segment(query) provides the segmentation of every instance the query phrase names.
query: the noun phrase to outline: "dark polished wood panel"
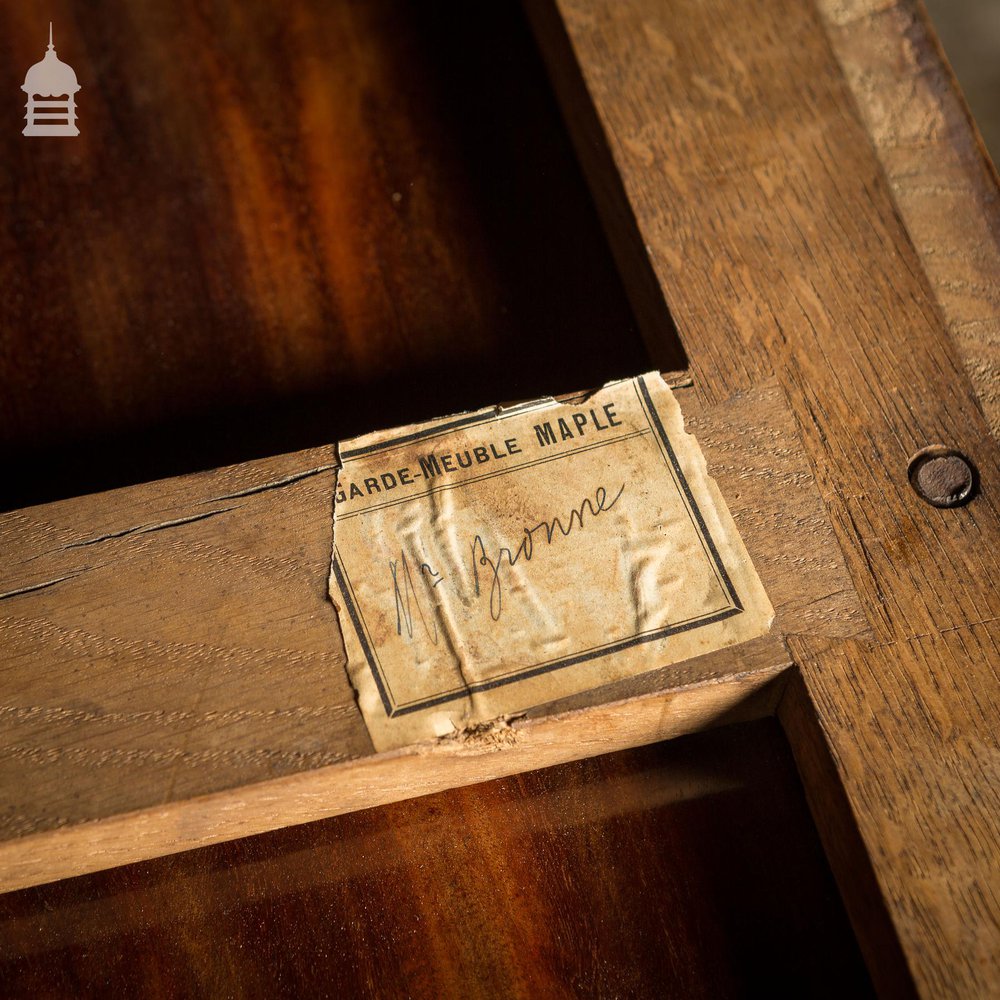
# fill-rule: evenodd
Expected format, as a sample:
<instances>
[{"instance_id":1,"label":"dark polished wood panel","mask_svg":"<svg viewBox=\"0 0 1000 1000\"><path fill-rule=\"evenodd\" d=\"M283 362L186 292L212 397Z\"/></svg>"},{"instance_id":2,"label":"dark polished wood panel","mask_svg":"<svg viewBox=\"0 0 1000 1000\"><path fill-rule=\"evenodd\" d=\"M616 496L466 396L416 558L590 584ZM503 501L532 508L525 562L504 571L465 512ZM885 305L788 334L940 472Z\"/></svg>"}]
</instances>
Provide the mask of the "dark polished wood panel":
<instances>
[{"instance_id":1,"label":"dark polished wood panel","mask_svg":"<svg viewBox=\"0 0 1000 1000\"><path fill-rule=\"evenodd\" d=\"M0 56L19 75L43 55L51 16L58 53L79 75L79 138L25 138L12 114L0 136L0 453L6 468L0 501L7 508L328 442L346 434L495 401L576 389L652 366L681 367L681 349L666 345L652 361L643 348L524 17L513 0L466 4L377 0L136 3L114 0L99 5L63 2L44 9L9 3L0 14Z\"/></svg>"},{"instance_id":2,"label":"dark polished wood panel","mask_svg":"<svg viewBox=\"0 0 1000 1000\"><path fill-rule=\"evenodd\" d=\"M746 995L865 996L871 989L808 813L788 750L776 723L767 720L475 786L0 897L0 978L8 996L108 995L209 996L315 995L380 997L563 996L720 998Z\"/></svg>"}]
</instances>

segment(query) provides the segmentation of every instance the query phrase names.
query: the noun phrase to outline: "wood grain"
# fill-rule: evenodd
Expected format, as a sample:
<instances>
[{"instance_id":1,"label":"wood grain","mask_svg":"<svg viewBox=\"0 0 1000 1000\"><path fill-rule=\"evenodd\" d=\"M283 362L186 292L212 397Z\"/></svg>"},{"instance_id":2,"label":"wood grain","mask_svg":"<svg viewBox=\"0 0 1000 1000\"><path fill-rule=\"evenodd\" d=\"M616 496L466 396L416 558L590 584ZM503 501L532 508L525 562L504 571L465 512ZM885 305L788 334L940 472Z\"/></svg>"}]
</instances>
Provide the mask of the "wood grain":
<instances>
[{"instance_id":1,"label":"wood grain","mask_svg":"<svg viewBox=\"0 0 1000 1000\"><path fill-rule=\"evenodd\" d=\"M625 0L559 0L533 17L568 117L596 118L691 363L698 389L712 400L775 375L786 393L878 647L869 657L847 651L807 659L802 669L823 732L835 748L836 771L869 853L882 859L875 871L918 990L928 996L988 994L1000 981L1000 901L994 876L1000 859L998 815L980 789L986 777L980 755L995 753L996 716L984 700L996 686L998 660L992 647L965 643L1000 615L1000 532L995 483L998 451L932 293L816 8L788 0L750 6L727 0L696 4ZM906 460L917 448L939 441L968 453L984 475L981 496L963 510L942 512L923 505L906 484ZM847 750L875 720L891 714L893 726L871 734L866 754ZM848 884L855 873L841 867L837 875ZM963 874L935 897L956 869Z\"/></svg>"},{"instance_id":2,"label":"wood grain","mask_svg":"<svg viewBox=\"0 0 1000 1000\"><path fill-rule=\"evenodd\" d=\"M820 0L819 7L829 26L830 37L890 185L896 202L948 329L954 339L995 437L1000 437L1000 231L1000 201L995 170L934 33L921 0L902 0L889 4L867 0Z\"/></svg>"},{"instance_id":3,"label":"wood grain","mask_svg":"<svg viewBox=\"0 0 1000 1000\"><path fill-rule=\"evenodd\" d=\"M603 996L713 998L774 994L837 998L870 996L870 986L808 814L788 751L773 720L566 765L0 897L0 975L6 997L138 995L178 996L523 997Z\"/></svg>"},{"instance_id":4,"label":"wood grain","mask_svg":"<svg viewBox=\"0 0 1000 1000\"><path fill-rule=\"evenodd\" d=\"M518 5L496 0L465 5L387 0L208 2L83 4L63 0L45 9L9 4L0 14L0 60L10 68L10 125L0 135L0 406L1 510L325 444L361 432L479 405L486 399L567 391L646 369L649 363ZM59 56L74 67L83 88L78 96L80 136L68 143L20 135L15 77L43 56L51 18ZM659 366L684 367L676 341Z\"/></svg>"},{"instance_id":5,"label":"wood grain","mask_svg":"<svg viewBox=\"0 0 1000 1000\"><path fill-rule=\"evenodd\" d=\"M783 574L779 618L801 667L800 697L780 707L856 929L870 935L879 905L896 948L880 954L875 936L863 941L878 984L934 996L988 995L1000 981L1000 914L995 783L1000 548L995 443L948 327L954 314L992 330L996 300L977 290L963 314L941 290L995 275L987 257L932 274L920 229L908 221L904 188L891 184L818 8L792 0L747 5L732 0L563 0L530 4L554 82L578 140L618 260L644 269L627 283L652 352L675 349L661 306L668 303L693 367L695 393L709 419L736 393L748 401L741 433L767 441L751 403L776 379L805 448L791 457L804 476L768 478L771 457L762 443L743 477L740 433L718 451L724 491L764 572ZM351 215L395 150L415 144L406 121L372 144L358 138L365 185L340 187L331 137L390 127L392 110L363 118L366 95L406 93L426 134L448 151L451 131L494 135L478 89L464 86L482 59L474 46L448 97L403 72L427 43L399 5L332 4L320 11L292 4L273 10L174 7L76 27L91 52L136 51L144 63L93 66L91 79L120 79L94 107L114 129L94 131L119 152L112 192L149 244L127 260L105 205L85 216L87 182L114 173L101 144L79 145L77 162L12 147L19 198L4 237L5 353L26 375L17 406L44 410L49 433L120 411L120 427L182 417L170 406L214 394L213 373L265 370L263 381L221 397L224 410L341 387L350 417L380 414L403 381L438 400L476 391L475 403L530 394L499 344L531 348L539 326L511 336L501 317L507 286L519 288L520 322L545 314L549 330L602 330L592 339L546 341L537 372L549 392L566 356L593 358L600 375L565 385L597 384L634 341L616 336L622 313L580 295L606 286L604 243L545 218L590 264L563 271L505 205L579 207L539 187L533 157L498 158L538 199L484 199L493 211L439 224L437 213L479 204L465 170L469 148L430 162L416 231L385 239ZM6 856L14 885L60 874L59 864L94 867L279 823L675 734L777 704L789 657L779 636L698 665L677 689L623 692L619 703L554 707L479 740L391 758L366 757L362 731L339 699L336 655L316 562L329 542L329 478L328 451L99 498L19 512L5 522L19 554L6 565L0 608L13 619L20 670L9 706L22 751L6 762L15 796ZM938 442L965 450L982 472L982 494L963 510L931 510L909 491L905 463L916 448ZM155 188L146 202L131 168L173 163L165 138L219 136L219 147L189 157L191 182ZM195 111L170 108L165 38L188 40ZM64 325L54 296L33 328L24 296L65 276L72 250L76 325ZM268 728L258 658L275 674L289 658L289 717ZM295 51L309 71L291 89L310 118L287 116L288 81L265 66L269 53ZM164 131L147 134L143 106L113 101L141 77ZM191 340L171 326L190 296L213 320ZM80 224L54 247L38 221L65 205ZM156 318L146 368L118 358L144 356L131 304ZM366 81L341 120L330 95L351 75ZM537 261L550 261L555 312L531 281ZM20 52L36 29L19 13L3 39ZM465 93L468 120L420 116ZM866 864L860 873L834 840L854 829ZM971 142L954 106L944 113L951 145ZM442 367L457 340L471 352L460 370ZM256 48L242 42L243 17L255 18ZM765 530L775 509L796 536ZM66 392L41 402L42 374ZM97 705L84 693L96 677L108 692ZM380 267L411 276L397 293ZM415 329L430 353L404 354ZM343 42L345 79L326 40ZM207 112L213 130L194 131L195 114ZM870 631L852 615L855 589ZM60 50L80 70L87 52ZM18 246L38 268L19 272ZM245 178L247 199L227 199ZM215 689L216 661L229 684Z\"/></svg>"},{"instance_id":6,"label":"wood grain","mask_svg":"<svg viewBox=\"0 0 1000 1000\"><path fill-rule=\"evenodd\" d=\"M938 440L960 447L987 472L996 460L995 446L956 352L940 323L929 289L815 11L779 0L764 6L758 28L731 13L724 1L677 16L635 0L610 9L560 4L575 50L551 49L553 61L577 56L655 268L691 358L697 391L715 401L765 378L776 377L786 392L856 583L878 635L888 639L967 623L1000 611L1000 596L985 587L999 531L992 491L964 511L944 518L914 498L906 478L906 461L917 448ZM709 63L723 43L706 35L717 19L731 24L722 37L733 41L726 58ZM652 114L652 108L669 108L669 122ZM790 79L810 79L808 88L792 88ZM947 571L921 572L941 560Z\"/></svg>"},{"instance_id":7,"label":"wood grain","mask_svg":"<svg viewBox=\"0 0 1000 1000\"><path fill-rule=\"evenodd\" d=\"M996 944L1000 928L1000 870L995 849L1000 833L1000 713L995 696L1000 662L1000 628L996 621L870 649L848 642L831 649L808 637L791 640L804 680L887 905L896 916L897 933L915 978L927 995L989 995L1000 981L1000 956ZM928 720L924 728L913 725L915 717ZM938 853L928 851L928 840L936 845Z\"/></svg>"},{"instance_id":8,"label":"wood grain","mask_svg":"<svg viewBox=\"0 0 1000 1000\"><path fill-rule=\"evenodd\" d=\"M768 712L777 695L760 692L791 662L781 641L773 637L703 657L538 709L498 736L375 757L347 680L337 616L326 595L333 508L333 449L317 450L21 511L0 517L0 547L10 555L0 578L0 628L5 684L0 708L2 813L0 884L12 887L172 851L591 753L649 742L727 719L748 699L753 713ZM776 609L777 628L840 637L864 635L866 626L780 392L768 385L713 409L701 406L690 387L678 394ZM809 583L789 585L789 564L804 572ZM510 743L501 760L491 751Z\"/></svg>"}]
</instances>

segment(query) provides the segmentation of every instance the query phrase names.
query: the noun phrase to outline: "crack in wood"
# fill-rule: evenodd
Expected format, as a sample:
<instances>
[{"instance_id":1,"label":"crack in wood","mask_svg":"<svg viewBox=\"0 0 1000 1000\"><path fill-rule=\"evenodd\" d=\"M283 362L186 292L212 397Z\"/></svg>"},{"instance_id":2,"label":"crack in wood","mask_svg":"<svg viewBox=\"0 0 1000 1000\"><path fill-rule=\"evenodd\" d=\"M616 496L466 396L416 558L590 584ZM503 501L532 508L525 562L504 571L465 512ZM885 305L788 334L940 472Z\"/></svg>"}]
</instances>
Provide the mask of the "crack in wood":
<instances>
[{"instance_id":1,"label":"crack in wood","mask_svg":"<svg viewBox=\"0 0 1000 1000\"><path fill-rule=\"evenodd\" d=\"M12 590L0 594L0 601L9 599L52 587L65 581L73 579L81 575L87 571L90 567L87 567L75 573L68 574L46 581L41 582Z\"/></svg>"},{"instance_id":2,"label":"crack in wood","mask_svg":"<svg viewBox=\"0 0 1000 1000\"><path fill-rule=\"evenodd\" d=\"M228 512L239 509L241 505L236 505L202 513L155 523L135 526L80 541L69 543L61 547L63 551L98 544L105 541L126 537L136 534L146 534L207 519Z\"/></svg>"},{"instance_id":3,"label":"crack in wood","mask_svg":"<svg viewBox=\"0 0 1000 1000\"><path fill-rule=\"evenodd\" d=\"M280 488L329 471L336 471L340 468L339 459L335 462L299 472L271 481L241 490L213 497L199 502L202 505L249 496Z\"/></svg>"}]
</instances>

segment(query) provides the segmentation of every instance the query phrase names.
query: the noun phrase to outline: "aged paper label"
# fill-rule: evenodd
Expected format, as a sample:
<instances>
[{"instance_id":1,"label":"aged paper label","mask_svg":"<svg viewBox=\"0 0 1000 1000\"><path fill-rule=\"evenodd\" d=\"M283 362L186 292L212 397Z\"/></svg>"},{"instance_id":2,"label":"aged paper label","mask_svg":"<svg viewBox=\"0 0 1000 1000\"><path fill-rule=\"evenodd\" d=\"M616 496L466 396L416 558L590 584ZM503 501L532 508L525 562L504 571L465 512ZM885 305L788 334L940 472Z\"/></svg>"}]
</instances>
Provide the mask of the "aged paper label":
<instances>
[{"instance_id":1,"label":"aged paper label","mask_svg":"<svg viewBox=\"0 0 1000 1000\"><path fill-rule=\"evenodd\" d=\"M330 591L340 617L352 683L376 749L382 750L433 737L761 635L770 627L773 611L694 438L684 432L680 406L658 373L609 384L586 398L563 405L549 398L504 409L490 409L357 438L341 444Z\"/></svg>"}]
</instances>

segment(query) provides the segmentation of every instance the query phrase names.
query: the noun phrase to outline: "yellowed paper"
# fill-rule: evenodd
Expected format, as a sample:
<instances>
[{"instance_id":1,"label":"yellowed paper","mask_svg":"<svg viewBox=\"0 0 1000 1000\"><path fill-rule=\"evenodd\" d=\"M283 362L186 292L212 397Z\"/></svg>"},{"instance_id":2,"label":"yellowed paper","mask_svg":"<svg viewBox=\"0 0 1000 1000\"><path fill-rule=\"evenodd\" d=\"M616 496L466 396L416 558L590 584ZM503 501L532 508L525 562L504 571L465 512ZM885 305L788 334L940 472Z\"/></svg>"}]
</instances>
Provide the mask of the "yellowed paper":
<instances>
[{"instance_id":1,"label":"yellowed paper","mask_svg":"<svg viewBox=\"0 0 1000 1000\"><path fill-rule=\"evenodd\" d=\"M338 609L347 650L349 674L374 745L379 751L453 733L465 727L758 636L769 629L773 611L694 438L684 433L680 406L658 373L607 385L579 403L560 404L549 398L506 409L495 408L361 437L341 444L330 593Z\"/></svg>"}]
</instances>

